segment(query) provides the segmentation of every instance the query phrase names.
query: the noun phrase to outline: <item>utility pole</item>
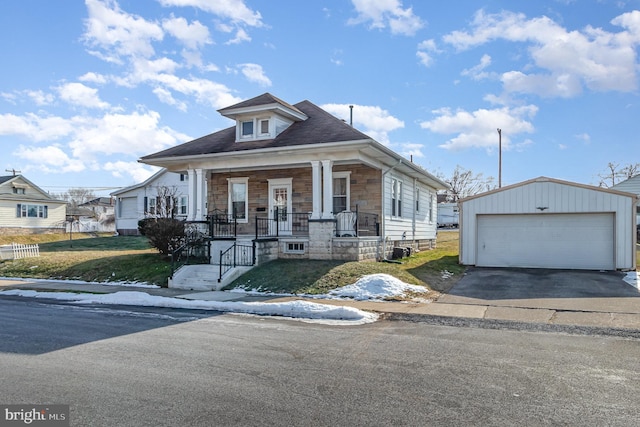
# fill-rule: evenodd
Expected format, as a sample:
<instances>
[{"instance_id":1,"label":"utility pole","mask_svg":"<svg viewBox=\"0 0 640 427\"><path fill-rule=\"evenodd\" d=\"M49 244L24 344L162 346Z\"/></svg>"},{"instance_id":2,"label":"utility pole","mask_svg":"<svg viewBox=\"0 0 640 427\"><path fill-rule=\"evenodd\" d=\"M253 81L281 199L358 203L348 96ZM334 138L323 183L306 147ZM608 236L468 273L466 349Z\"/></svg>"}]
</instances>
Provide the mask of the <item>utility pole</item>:
<instances>
[{"instance_id":1,"label":"utility pole","mask_svg":"<svg viewBox=\"0 0 640 427\"><path fill-rule=\"evenodd\" d=\"M500 128L497 129L497 130L499 137L499 170L498 187L501 188L501 184L502 166L502 151L501 147L502 145L501 140L502 132Z\"/></svg>"}]
</instances>

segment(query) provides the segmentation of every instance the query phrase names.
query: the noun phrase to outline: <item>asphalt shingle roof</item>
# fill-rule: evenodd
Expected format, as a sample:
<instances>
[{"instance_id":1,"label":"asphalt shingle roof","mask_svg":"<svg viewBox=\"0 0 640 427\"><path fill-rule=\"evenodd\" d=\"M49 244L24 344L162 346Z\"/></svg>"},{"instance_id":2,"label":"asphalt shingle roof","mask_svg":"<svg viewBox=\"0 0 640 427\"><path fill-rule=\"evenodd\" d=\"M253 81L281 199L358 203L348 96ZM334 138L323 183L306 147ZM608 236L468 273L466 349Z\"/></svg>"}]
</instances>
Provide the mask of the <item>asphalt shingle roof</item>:
<instances>
[{"instance_id":1,"label":"asphalt shingle roof","mask_svg":"<svg viewBox=\"0 0 640 427\"><path fill-rule=\"evenodd\" d=\"M306 100L292 106L309 117L306 120L294 123L274 139L236 142L236 130L235 126L210 134L194 140L141 158L142 161L170 157L192 156L243 151L267 148L280 148L296 146L369 139L371 138L312 103ZM269 94L265 94L247 101L255 105L263 105L271 102L271 98L276 98ZM265 96L272 97L256 101ZM233 105L234 109L243 103Z\"/></svg>"}]
</instances>

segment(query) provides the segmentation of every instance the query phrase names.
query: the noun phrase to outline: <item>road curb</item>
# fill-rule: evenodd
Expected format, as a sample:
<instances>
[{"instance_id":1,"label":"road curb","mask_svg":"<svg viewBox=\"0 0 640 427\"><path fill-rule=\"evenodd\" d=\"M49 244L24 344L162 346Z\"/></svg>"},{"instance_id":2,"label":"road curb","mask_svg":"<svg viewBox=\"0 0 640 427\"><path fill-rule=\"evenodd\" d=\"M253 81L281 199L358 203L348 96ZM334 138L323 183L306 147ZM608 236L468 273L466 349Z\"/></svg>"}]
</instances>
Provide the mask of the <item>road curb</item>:
<instances>
[{"instance_id":1,"label":"road curb","mask_svg":"<svg viewBox=\"0 0 640 427\"><path fill-rule=\"evenodd\" d=\"M423 314L413 314L403 313L381 312L383 320L416 322L442 326L465 327L488 329L496 329L513 330L537 332L551 332L590 336L594 335L627 338L640 339L640 329L589 326L579 325L566 325L542 323L512 321L508 320L442 316Z\"/></svg>"}]
</instances>

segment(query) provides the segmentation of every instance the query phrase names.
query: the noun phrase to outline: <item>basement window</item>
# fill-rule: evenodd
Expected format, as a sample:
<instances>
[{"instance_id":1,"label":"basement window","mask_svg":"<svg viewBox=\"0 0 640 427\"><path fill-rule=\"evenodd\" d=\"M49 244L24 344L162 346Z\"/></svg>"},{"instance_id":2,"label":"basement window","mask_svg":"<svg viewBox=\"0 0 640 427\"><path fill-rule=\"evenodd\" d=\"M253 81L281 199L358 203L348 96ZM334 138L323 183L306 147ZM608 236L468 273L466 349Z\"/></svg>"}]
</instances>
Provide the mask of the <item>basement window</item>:
<instances>
[{"instance_id":1,"label":"basement window","mask_svg":"<svg viewBox=\"0 0 640 427\"><path fill-rule=\"evenodd\" d=\"M288 253L303 254L305 251L305 244L301 242L287 242L285 246L285 252Z\"/></svg>"}]
</instances>

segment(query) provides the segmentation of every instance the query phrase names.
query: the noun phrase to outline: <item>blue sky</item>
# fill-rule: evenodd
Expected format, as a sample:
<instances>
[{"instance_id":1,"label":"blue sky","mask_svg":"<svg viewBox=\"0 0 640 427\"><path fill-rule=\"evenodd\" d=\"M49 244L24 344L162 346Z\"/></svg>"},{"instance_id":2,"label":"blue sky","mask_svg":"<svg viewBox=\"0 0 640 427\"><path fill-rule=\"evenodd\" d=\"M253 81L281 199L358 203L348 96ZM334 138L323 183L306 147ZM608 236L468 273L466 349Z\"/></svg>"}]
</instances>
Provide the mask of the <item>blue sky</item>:
<instances>
[{"instance_id":1,"label":"blue sky","mask_svg":"<svg viewBox=\"0 0 640 427\"><path fill-rule=\"evenodd\" d=\"M341 118L349 120L349 105L354 105L354 126L434 173L449 177L456 166L498 178L498 128L502 129L502 184L506 185L543 175L588 184L597 184L609 161L623 165L640 161L635 137L640 133L639 71L640 1L604 0L476 1L436 2L396 0L259 1L247 0L92 0L69 2L26 0L0 3L0 138L2 171L14 168L47 191L61 193L72 187L90 187L100 194L145 180L155 169L137 162L140 157L233 125L216 110L269 91L289 103L309 100Z\"/></svg>"}]
</instances>

